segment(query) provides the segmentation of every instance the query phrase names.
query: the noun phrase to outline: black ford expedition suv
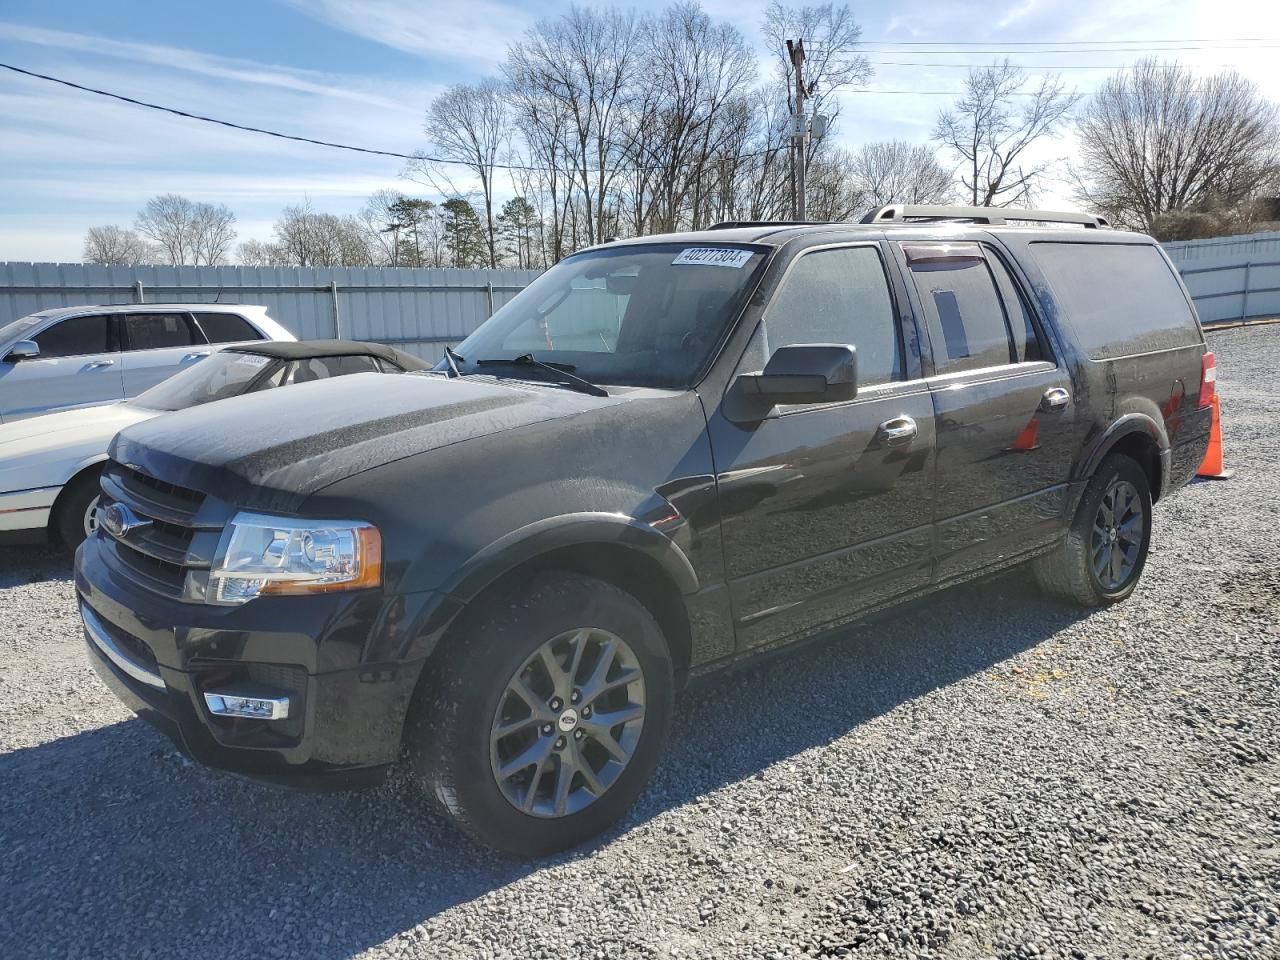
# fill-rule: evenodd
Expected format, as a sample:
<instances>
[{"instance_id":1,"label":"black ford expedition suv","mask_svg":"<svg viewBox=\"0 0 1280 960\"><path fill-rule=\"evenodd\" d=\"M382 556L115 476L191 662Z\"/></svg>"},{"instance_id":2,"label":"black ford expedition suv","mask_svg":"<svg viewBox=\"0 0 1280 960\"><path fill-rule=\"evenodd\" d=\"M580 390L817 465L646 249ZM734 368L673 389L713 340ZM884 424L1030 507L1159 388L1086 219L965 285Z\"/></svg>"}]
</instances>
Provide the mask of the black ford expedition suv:
<instances>
[{"instance_id":1,"label":"black ford expedition suv","mask_svg":"<svg viewBox=\"0 0 1280 960\"><path fill-rule=\"evenodd\" d=\"M485 843L529 855L561 849L603 830L636 798L659 758L677 690L693 675L975 576L1031 560L1046 589L1085 606L1120 602L1136 588L1150 542L1153 503L1190 479L1207 448L1214 367L1187 293L1157 244L1091 217L1021 211L1037 223L1015 227L989 209L886 207L859 224L728 224L706 231L609 243L566 258L502 308L432 371L393 378L355 375L194 408L128 428L115 441L102 480L104 521L77 553L76 583L91 661L116 694L204 765L287 784L346 785L378 779L401 755L450 817Z\"/></svg>"}]
</instances>

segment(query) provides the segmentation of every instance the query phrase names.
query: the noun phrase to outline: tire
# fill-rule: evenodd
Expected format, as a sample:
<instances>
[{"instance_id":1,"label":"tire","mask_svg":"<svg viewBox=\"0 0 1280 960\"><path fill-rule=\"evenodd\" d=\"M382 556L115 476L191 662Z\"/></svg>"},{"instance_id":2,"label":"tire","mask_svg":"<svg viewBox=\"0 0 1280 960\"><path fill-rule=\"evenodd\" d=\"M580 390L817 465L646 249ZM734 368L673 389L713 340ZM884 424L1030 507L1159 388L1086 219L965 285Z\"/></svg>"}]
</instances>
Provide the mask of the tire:
<instances>
[{"instance_id":1,"label":"tire","mask_svg":"<svg viewBox=\"0 0 1280 960\"><path fill-rule=\"evenodd\" d=\"M671 656L658 624L643 603L613 584L574 573L544 573L498 603L469 615L416 699L407 730L408 750L415 778L459 827L485 845L520 856L539 856L571 848L598 834L621 817L642 790L657 763L669 731L674 695ZM558 687L543 652L548 652L561 674ZM597 718L631 718L606 728ZM561 701L556 692L580 696L573 703ZM613 747L629 758L615 760ZM613 658L600 670L607 653Z\"/></svg>"},{"instance_id":2,"label":"tire","mask_svg":"<svg viewBox=\"0 0 1280 960\"><path fill-rule=\"evenodd\" d=\"M1064 600L1086 607L1098 607L1122 601L1132 594L1142 574L1149 549L1152 526L1152 502L1148 478L1142 468L1132 459L1120 453L1107 456L1087 484L1071 526L1063 543L1052 553L1036 559L1034 567L1038 582L1045 591ZM1098 568L1099 557L1116 558L1117 550L1121 556L1115 567L1103 561L1101 573ZM1122 515L1109 524L1104 521L1118 504Z\"/></svg>"},{"instance_id":3,"label":"tire","mask_svg":"<svg viewBox=\"0 0 1280 960\"><path fill-rule=\"evenodd\" d=\"M80 473L63 489L58 501L55 517L56 529L60 540L73 553L86 538L91 529L90 509L96 506L100 493L100 469L94 468Z\"/></svg>"}]
</instances>

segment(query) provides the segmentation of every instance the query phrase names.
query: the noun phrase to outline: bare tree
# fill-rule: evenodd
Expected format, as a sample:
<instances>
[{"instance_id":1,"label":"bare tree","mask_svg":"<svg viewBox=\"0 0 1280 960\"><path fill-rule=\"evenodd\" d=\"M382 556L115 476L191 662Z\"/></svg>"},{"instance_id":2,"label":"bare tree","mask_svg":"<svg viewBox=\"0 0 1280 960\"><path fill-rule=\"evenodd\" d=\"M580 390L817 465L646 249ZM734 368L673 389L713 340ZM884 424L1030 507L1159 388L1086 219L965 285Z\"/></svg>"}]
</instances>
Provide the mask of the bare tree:
<instances>
[{"instance_id":1,"label":"bare tree","mask_svg":"<svg viewBox=\"0 0 1280 960\"><path fill-rule=\"evenodd\" d=\"M234 228L235 216L226 206L195 202L176 194L165 194L150 199L138 215L135 224L137 231L157 244L165 258L173 265L214 265L224 261L236 236Z\"/></svg>"},{"instance_id":2,"label":"bare tree","mask_svg":"<svg viewBox=\"0 0 1280 960\"><path fill-rule=\"evenodd\" d=\"M558 119L563 122L562 143L575 196L567 196L565 213L575 226L581 226L588 244L604 239L616 222L617 211L608 207L619 174L619 162L627 104L634 91L641 33L636 15L614 9L596 9L572 6L560 19L541 21L509 49L504 70L513 83L542 101L554 104Z\"/></svg>"},{"instance_id":3,"label":"bare tree","mask_svg":"<svg viewBox=\"0 0 1280 960\"><path fill-rule=\"evenodd\" d=\"M497 266L497 234L494 204L496 165L509 144L511 122L507 92L500 81L490 78L473 85L460 84L450 88L433 100L428 113L426 128L435 155L463 166L479 180L483 199L489 266ZM420 171L437 190L446 195L462 195L468 191L459 189L450 172L449 166L424 159L413 162L413 169Z\"/></svg>"},{"instance_id":4,"label":"bare tree","mask_svg":"<svg viewBox=\"0 0 1280 960\"><path fill-rule=\"evenodd\" d=\"M225 263L237 235L234 228L235 216L229 208L224 205L214 205L206 203L197 203L195 209L195 264L200 265L214 265Z\"/></svg>"},{"instance_id":5,"label":"bare tree","mask_svg":"<svg viewBox=\"0 0 1280 960\"><path fill-rule=\"evenodd\" d=\"M726 112L745 95L755 77L755 58L739 30L728 24L716 25L696 3L681 2L642 24L643 43L638 72L645 79L636 92L627 132L628 148L623 153L633 181L633 218L637 230L669 231L684 225L696 229L706 221L707 196L713 185L713 164L726 137L732 136L732 126L726 123Z\"/></svg>"},{"instance_id":6,"label":"bare tree","mask_svg":"<svg viewBox=\"0 0 1280 960\"><path fill-rule=\"evenodd\" d=\"M1025 152L1038 140L1056 135L1081 96L1074 91L1067 91L1059 74L1046 74L1032 91L1024 91L1028 78L1024 71L1005 60L1001 63L968 71L965 94L953 107L940 112L933 136L961 160L960 183L974 206L1004 206L1027 201L1045 172L1045 164L1030 164Z\"/></svg>"},{"instance_id":7,"label":"bare tree","mask_svg":"<svg viewBox=\"0 0 1280 960\"><path fill-rule=\"evenodd\" d=\"M1229 214L1227 221L1248 218L1248 203L1258 192L1280 179L1280 122L1276 105L1268 102L1253 83L1232 70L1198 79L1187 68L1146 60L1108 78L1086 106L1078 123L1080 162L1075 172L1081 200L1110 214L1118 222L1150 232L1171 212L1209 213L1217 210Z\"/></svg>"},{"instance_id":8,"label":"bare tree","mask_svg":"<svg viewBox=\"0 0 1280 960\"><path fill-rule=\"evenodd\" d=\"M135 231L115 225L104 225L89 228L85 235L82 259L86 263L97 264L130 265L148 262L152 257L152 246Z\"/></svg>"},{"instance_id":9,"label":"bare tree","mask_svg":"<svg viewBox=\"0 0 1280 960\"><path fill-rule=\"evenodd\" d=\"M353 216L342 217L314 211L308 200L303 203L286 207L274 228L276 239L274 246L285 264L307 267L326 266L374 266L374 258L370 250L367 234L361 223Z\"/></svg>"},{"instance_id":10,"label":"bare tree","mask_svg":"<svg viewBox=\"0 0 1280 960\"><path fill-rule=\"evenodd\" d=\"M252 267L262 267L285 266L291 265L287 254L279 245L255 239L251 239L240 243L237 249L236 260L240 265Z\"/></svg>"},{"instance_id":11,"label":"bare tree","mask_svg":"<svg viewBox=\"0 0 1280 960\"><path fill-rule=\"evenodd\" d=\"M923 204L943 203L950 199L954 190L952 174L940 164L935 151L926 145L916 145L897 140L866 144L854 155L850 172L862 201L869 208L882 206L890 203Z\"/></svg>"},{"instance_id":12,"label":"bare tree","mask_svg":"<svg viewBox=\"0 0 1280 960\"><path fill-rule=\"evenodd\" d=\"M529 262L552 263L581 246L618 235L693 228L721 219L765 219L786 216L791 200L790 126L791 90L787 82L786 38L803 37L809 52L806 68L809 107L836 122L840 92L865 83L872 71L859 49L861 31L847 6L830 3L796 7L772 3L762 25L770 50L778 55L778 72L761 85L751 45L733 25L717 23L693 0L678 0L660 12L640 16L611 9L571 7L567 13L541 22L509 48L503 66L511 134L511 193L529 204L531 228L521 256ZM861 189L852 179L852 160L829 136L808 144L814 210L839 219L857 210Z\"/></svg>"}]
</instances>

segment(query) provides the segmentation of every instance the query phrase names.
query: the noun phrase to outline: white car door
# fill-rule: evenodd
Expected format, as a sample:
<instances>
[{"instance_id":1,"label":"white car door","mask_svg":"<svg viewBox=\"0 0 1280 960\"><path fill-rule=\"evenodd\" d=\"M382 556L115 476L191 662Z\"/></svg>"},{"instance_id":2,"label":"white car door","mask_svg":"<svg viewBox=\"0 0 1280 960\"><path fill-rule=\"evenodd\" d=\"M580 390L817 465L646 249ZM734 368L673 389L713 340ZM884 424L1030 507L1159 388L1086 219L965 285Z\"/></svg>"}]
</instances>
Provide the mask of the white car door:
<instances>
[{"instance_id":1,"label":"white car door","mask_svg":"<svg viewBox=\"0 0 1280 960\"><path fill-rule=\"evenodd\" d=\"M129 313L122 318L123 353L122 358L124 395L127 399L134 397L210 354L212 350L188 313L173 311Z\"/></svg>"},{"instance_id":2,"label":"white car door","mask_svg":"<svg viewBox=\"0 0 1280 960\"><path fill-rule=\"evenodd\" d=\"M57 321L31 337L40 349L38 356L0 362L0 419L9 422L59 409L99 405L120 400L124 395L121 363L114 317L100 314L71 317Z\"/></svg>"}]
</instances>

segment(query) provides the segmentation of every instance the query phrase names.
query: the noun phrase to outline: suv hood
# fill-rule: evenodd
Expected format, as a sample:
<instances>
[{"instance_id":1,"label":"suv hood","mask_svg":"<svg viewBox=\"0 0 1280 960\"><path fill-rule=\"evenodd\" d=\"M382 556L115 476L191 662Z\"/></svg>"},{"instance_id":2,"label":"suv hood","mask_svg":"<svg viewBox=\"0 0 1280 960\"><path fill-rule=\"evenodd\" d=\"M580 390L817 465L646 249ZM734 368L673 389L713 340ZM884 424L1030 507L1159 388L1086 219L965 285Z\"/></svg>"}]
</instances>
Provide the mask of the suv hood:
<instances>
[{"instance_id":1,"label":"suv hood","mask_svg":"<svg viewBox=\"0 0 1280 960\"><path fill-rule=\"evenodd\" d=\"M133 426L116 437L111 449L112 458L161 480L202 491L243 508L295 512L308 495L337 481L396 460L485 435L624 402L620 396L596 397L556 387L471 377L450 379L431 374L385 375L368 372L233 398L180 411Z\"/></svg>"}]
</instances>

